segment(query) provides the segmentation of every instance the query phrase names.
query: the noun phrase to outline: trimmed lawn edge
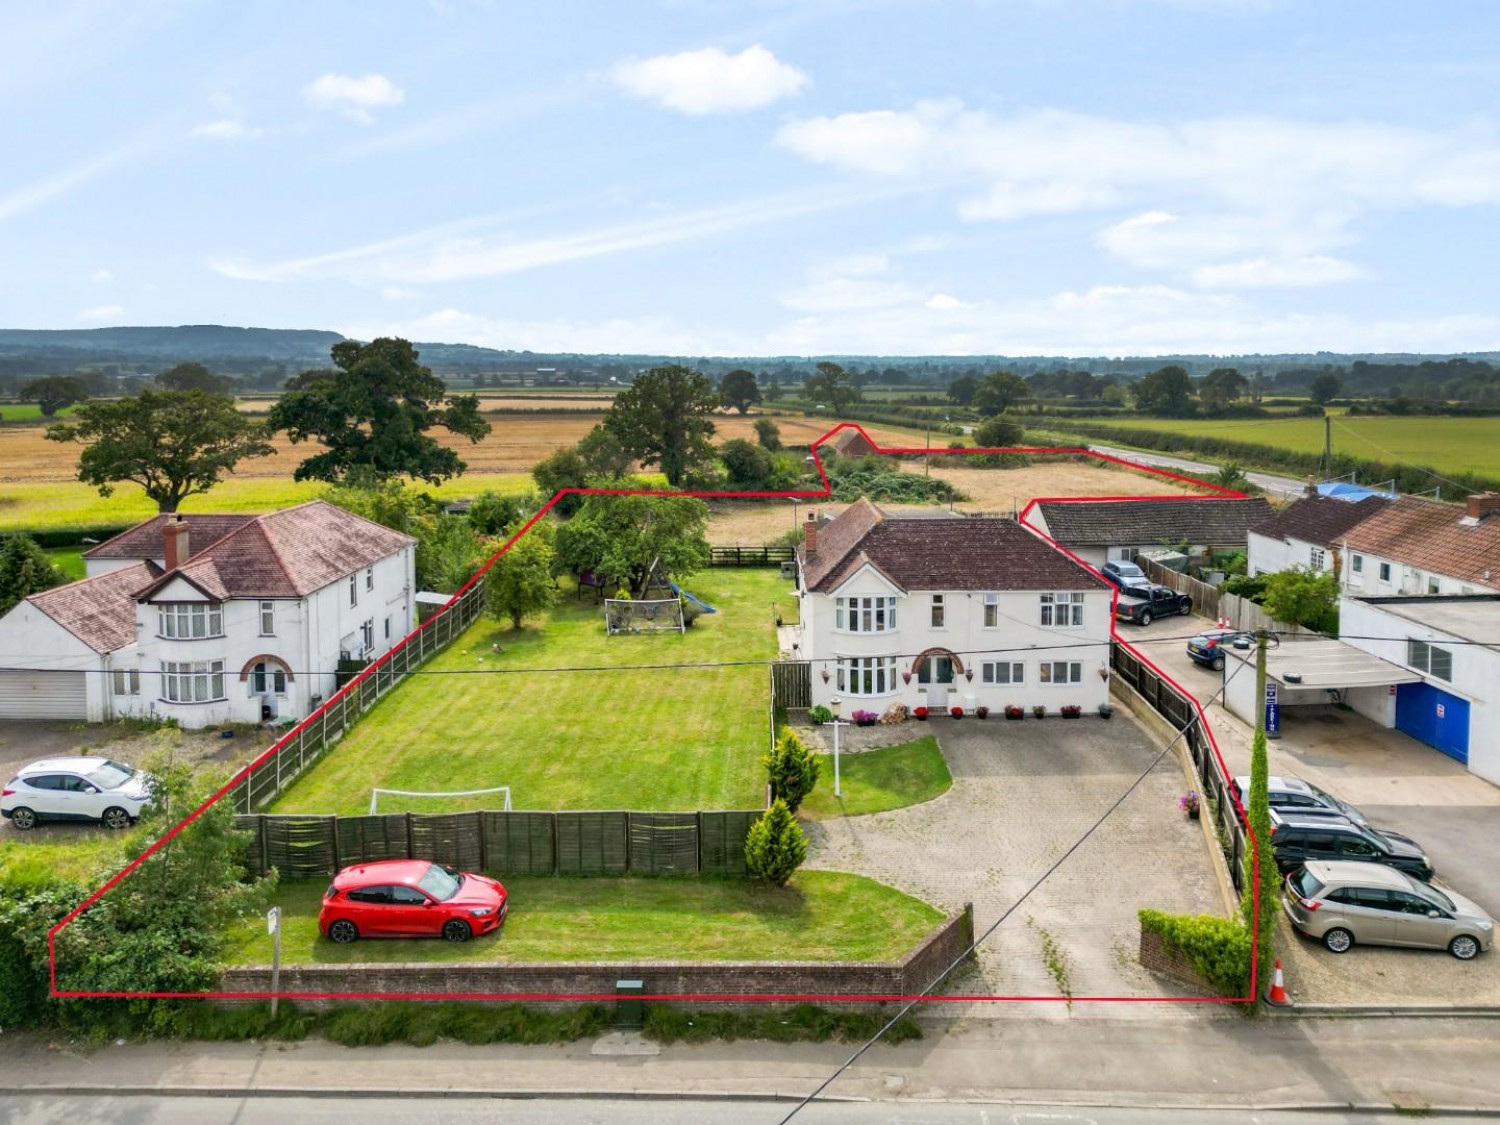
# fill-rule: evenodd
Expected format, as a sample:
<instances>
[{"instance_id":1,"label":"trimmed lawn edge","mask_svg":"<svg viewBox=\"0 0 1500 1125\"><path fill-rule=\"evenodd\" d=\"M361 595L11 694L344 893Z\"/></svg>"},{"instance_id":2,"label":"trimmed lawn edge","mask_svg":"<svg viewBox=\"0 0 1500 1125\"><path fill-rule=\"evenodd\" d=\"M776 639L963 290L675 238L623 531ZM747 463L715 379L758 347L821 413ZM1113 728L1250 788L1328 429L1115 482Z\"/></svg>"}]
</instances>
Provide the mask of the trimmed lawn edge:
<instances>
[{"instance_id":1,"label":"trimmed lawn edge","mask_svg":"<svg viewBox=\"0 0 1500 1125\"><path fill-rule=\"evenodd\" d=\"M820 775L816 788L804 800L798 811L807 820L823 820L843 816L859 816L917 805L935 799L951 789L952 777L937 739L930 734L902 744L840 755L842 798L833 797L833 764L831 752L819 752Z\"/></svg>"}]
</instances>

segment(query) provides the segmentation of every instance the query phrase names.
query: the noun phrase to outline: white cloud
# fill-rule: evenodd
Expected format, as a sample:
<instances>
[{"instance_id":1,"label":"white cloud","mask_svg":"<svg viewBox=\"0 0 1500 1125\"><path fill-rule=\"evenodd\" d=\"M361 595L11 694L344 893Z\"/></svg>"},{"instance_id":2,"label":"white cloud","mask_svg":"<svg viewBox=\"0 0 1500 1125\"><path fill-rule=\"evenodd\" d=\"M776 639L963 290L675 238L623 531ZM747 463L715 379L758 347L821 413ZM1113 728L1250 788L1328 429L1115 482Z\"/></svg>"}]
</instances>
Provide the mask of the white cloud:
<instances>
[{"instance_id":1,"label":"white cloud","mask_svg":"<svg viewBox=\"0 0 1500 1125\"><path fill-rule=\"evenodd\" d=\"M374 121L370 110L400 105L404 100L404 91L383 75L373 74L357 77L329 72L319 77L303 89L303 95L310 103L319 108L338 111L362 124L370 124Z\"/></svg>"},{"instance_id":2,"label":"white cloud","mask_svg":"<svg viewBox=\"0 0 1500 1125\"><path fill-rule=\"evenodd\" d=\"M803 72L776 59L770 51L757 43L733 56L714 48L622 61L613 68L611 76L618 85L632 95L693 116L756 109L800 92L810 81Z\"/></svg>"},{"instance_id":3,"label":"white cloud","mask_svg":"<svg viewBox=\"0 0 1500 1125\"><path fill-rule=\"evenodd\" d=\"M262 128L247 125L244 121L234 118L224 118L196 126L189 132L192 137L214 140L229 141L257 138L263 134Z\"/></svg>"},{"instance_id":4,"label":"white cloud","mask_svg":"<svg viewBox=\"0 0 1500 1125\"><path fill-rule=\"evenodd\" d=\"M124 144L61 171L53 173L0 197L0 222L34 209L72 191L139 153L141 147L136 144Z\"/></svg>"},{"instance_id":5,"label":"white cloud","mask_svg":"<svg viewBox=\"0 0 1500 1125\"><path fill-rule=\"evenodd\" d=\"M934 293L924 304L927 309L951 309L969 307L967 303L947 293Z\"/></svg>"},{"instance_id":6,"label":"white cloud","mask_svg":"<svg viewBox=\"0 0 1500 1125\"><path fill-rule=\"evenodd\" d=\"M421 290L405 287L392 285L381 287L381 296L388 300L395 301L402 301L419 299L422 295Z\"/></svg>"},{"instance_id":7,"label":"white cloud","mask_svg":"<svg viewBox=\"0 0 1500 1125\"><path fill-rule=\"evenodd\" d=\"M830 277L813 281L800 289L782 295L779 300L784 306L798 311L821 312L885 308L907 304L920 299L919 292L903 284L855 277Z\"/></svg>"},{"instance_id":8,"label":"white cloud","mask_svg":"<svg viewBox=\"0 0 1500 1125\"><path fill-rule=\"evenodd\" d=\"M109 270L104 268L100 268L95 270L91 276L92 280L97 283L110 283L113 279L113 273Z\"/></svg>"},{"instance_id":9,"label":"white cloud","mask_svg":"<svg viewBox=\"0 0 1500 1125\"><path fill-rule=\"evenodd\" d=\"M1215 289L1234 289L1279 286L1314 286L1356 280L1365 276L1365 271L1352 262L1326 255L1314 255L1291 260L1275 261L1261 257L1199 267L1193 274L1194 282L1202 288Z\"/></svg>"},{"instance_id":10,"label":"white cloud","mask_svg":"<svg viewBox=\"0 0 1500 1125\"><path fill-rule=\"evenodd\" d=\"M80 311L77 315L78 319L88 321L106 321L118 319L124 312L123 307L118 305L102 305L88 308Z\"/></svg>"}]
</instances>

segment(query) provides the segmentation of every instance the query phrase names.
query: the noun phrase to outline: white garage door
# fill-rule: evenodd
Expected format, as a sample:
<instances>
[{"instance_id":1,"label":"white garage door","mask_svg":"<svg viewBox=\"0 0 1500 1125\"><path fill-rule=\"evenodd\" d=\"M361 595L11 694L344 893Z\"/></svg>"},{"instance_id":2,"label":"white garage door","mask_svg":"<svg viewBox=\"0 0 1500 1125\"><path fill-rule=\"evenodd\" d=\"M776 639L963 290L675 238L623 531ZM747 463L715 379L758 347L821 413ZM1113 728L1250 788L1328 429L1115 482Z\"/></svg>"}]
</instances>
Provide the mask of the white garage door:
<instances>
[{"instance_id":1,"label":"white garage door","mask_svg":"<svg viewBox=\"0 0 1500 1125\"><path fill-rule=\"evenodd\" d=\"M86 673L81 671L36 671L0 670L0 717L11 718L87 720Z\"/></svg>"}]
</instances>

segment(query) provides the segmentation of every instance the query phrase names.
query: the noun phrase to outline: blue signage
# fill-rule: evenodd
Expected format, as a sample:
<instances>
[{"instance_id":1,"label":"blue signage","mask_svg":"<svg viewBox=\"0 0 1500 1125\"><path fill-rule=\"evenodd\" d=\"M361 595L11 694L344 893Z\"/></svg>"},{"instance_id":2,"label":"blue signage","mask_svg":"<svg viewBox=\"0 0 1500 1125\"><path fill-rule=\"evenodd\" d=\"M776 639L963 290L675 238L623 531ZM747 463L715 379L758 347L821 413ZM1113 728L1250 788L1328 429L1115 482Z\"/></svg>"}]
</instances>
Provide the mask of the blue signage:
<instances>
[{"instance_id":1,"label":"blue signage","mask_svg":"<svg viewBox=\"0 0 1500 1125\"><path fill-rule=\"evenodd\" d=\"M1264 727L1268 738L1279 738L1280 732L1280 707L1278 697L1278 684L1272 680L1268 680L1266 684L1264 705L1265 711Z\"/></svg>"}]
</instances>

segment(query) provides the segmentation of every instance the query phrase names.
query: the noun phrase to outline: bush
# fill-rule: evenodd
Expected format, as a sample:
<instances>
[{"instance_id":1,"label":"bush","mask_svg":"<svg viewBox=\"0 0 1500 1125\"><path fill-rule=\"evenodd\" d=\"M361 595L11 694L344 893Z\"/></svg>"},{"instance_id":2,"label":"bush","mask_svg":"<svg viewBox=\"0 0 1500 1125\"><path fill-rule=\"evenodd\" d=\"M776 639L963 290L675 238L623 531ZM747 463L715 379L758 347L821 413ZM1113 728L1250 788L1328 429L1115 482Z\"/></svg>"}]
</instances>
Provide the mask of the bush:
<instances>
[{"instance_id":1,"label":"bush","mask_svg":"<svg viewBox=\"0 0 1500 1125\"><path fill-rule=\"evenodd\" d=\"M832 711L827 707L823 705L818 705L809 709L808 716L809 722L815 725L820 725L832 722L834 717Z\"/></svg>"},{"instance_id":2,"label":"bush","mask_svg":"<svg viewBox=\"0 0 1500 1125\"><path fill-rule=\"evenodd\" d=\"M975 708L975 716L981 719L987 718L991 710L985 705L981 705Z\"/></svg>"},{"instance_id":3,"label":"bush","mask_svg":"<svg viewBox=\"0 0 1500 1125\"><path fill-rule=\"evenodd\" d=\"M1042 719L1045 718L1047 713L1044 705L1034 705L1031 710L1034 717L1038 719Z\"/></svg>"},{"instance_id":4,"label":"bush","mask_svg":"<svg viewBox=\"0 0 1500 1125\"><path fill-rule=\"evenodd\" d=\"M955 705L950 708L950 716L955 719L961 719L964 715L964 709L960 706Z\"/></svg>"},{"instance_id":5,"label":"bush","mask_svg":"<svg viewBox=\"0 0 1500 1125\"><path fill-rule=\"evenodd\" d=\"M810 1004L801 1004L789 1009L760 1009L747 1013L718 1010L688 1012L677 1008L654 1004L646 1009L645 1036L662 1043L747 1039L756 1039L783 1042L815 1041L863 1042L875 1034L886 1023L886 1017L876 1012L835 1012ZM891 1045L922 1038L922 1032L910 1017L898 1021L881 1039Z\"/></svg>"},{"instance_id":6,"label":"bush","mask_svg":"<svg viewBox=\"0 0 1500 1125\"><path fill-rule=\"evenodd\" d=\"M1169 950L1185 955L1198 973L1214 988L1226 996L1247 996L1250 986L1250 932L1238 921L1210 915L1176 915L1142 908L1138 913L1142 932L1159 934Z\"/></svg>"},{"instance_id":7,"label":"bush","mask_svg":"<svg viewBox=\"0 0 1500 1125\"><path fill-rule=\"evenodd\" d=\"M876 712L865 710L855 710L852 714L851 718L856 725L863 727L875 725L880 719L880 715Z\"/></svg>"},{"instance_id":8,"label":"bush","mask_svg":"<svg viewBox=\"0 0 1500 1125\"><path fill-rule=\"evenodd\" d=\"M815 786L820 772L819 761L808 750L796 733L789 728L780 730L775 746L762 759L766 768L773 798L785 803L788 809L794 812Z\"/></svg>"},{"instance_id":9,"label":"bush","mask_svg":"<svg viewBox=\"0 0 1500 1125\"><path fill-rule=\"evenodd\" d=\"M747 867L752 874L777 886L784 886L806 858L808 844L807 839L785 802L778 798L771 805L751 827L746 839L745 854Z\"/></svg>"}]
</instances>

